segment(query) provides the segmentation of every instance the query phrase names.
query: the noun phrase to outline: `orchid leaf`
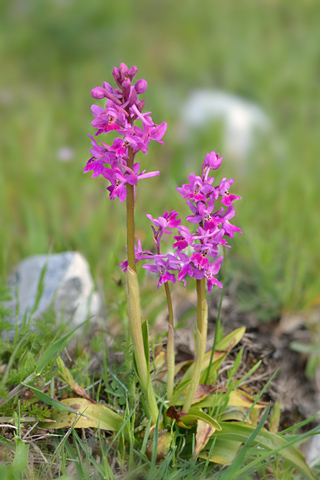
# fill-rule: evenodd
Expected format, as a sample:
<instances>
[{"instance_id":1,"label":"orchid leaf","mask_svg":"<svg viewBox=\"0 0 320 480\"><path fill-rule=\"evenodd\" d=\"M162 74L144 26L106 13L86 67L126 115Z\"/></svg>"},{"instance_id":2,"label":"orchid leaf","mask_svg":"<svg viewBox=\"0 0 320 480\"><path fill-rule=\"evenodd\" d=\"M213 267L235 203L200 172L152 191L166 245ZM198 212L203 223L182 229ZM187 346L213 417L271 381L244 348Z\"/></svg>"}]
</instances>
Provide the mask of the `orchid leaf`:
<instances>
[{"instance_id":1,"label":"orchid leaf","mask_svg":"<svg viewBox=\"0 0 320 480\"><path fill-rule=\"evenodd\" d=\"M98 428L102 430L114 431L118 431L122 425L124 421L122 417L105 406L100 404L93 404L84 398L69 398L62 401L65 406L70 407L75 411L84 414L77 419L77 415L73 413L64 411L54 411L51 418L56 422L54 423L50 423L50 428L57 428L71 427L76 421L76 428Z\"/></svg>"},{"instance_id":2,"label":"orchid leaf","mask_svg":"<svg viewBox=\"0 0 320 480\"><path fill-rule=\"evenodd\" d=\"M183 424L184 422L187 426L188 425L192 424L200 420L210 425L216 430L220 431L222 429L221 428L218 422L210 416L202 411L198 409L193 409L192 407L187 414L182 416Z\"/></svg>"},{"instance_id":3,"label":"orchid leaf","mask_svg":"<svg viewBox=\"0 0 320 480\"><path fill-rule=\"evenodd\" d=\"M145 356L147 364L147 369L149 373L150 370L150 361L149 342L149 331L148 322L146 319L142 324L141 326L143 339L144 351Z\"/></svg>"},{"instance_id":4,"label":"orchid leaf","mask_svg":"<svg viewBox=\"0 0 320 480\"><path fill-rule=\"evenodd\" d=\"M227 407L224 411L219 417L219 422L222 421L237 421L241 422L245 419L246 410L240 407Z\"/></svg>"},{"instance_id":5,"label":"orchid leaf","mask_svg":"<svg viewBox=\"0 0 320 480\"><path fill-rule=\"evenodd\" d=\"M276 452L281 456L288 461L309 480L318 480L306 463L303 456L293 445L289 444L290 438L277 435L261 428L251 444L256 445L265 450L270 451L270 455L272 455ZM216 431L213 436L217 435L219 439L241 443L245 443L255 431L257 427L247 424L240 424L236 422L220 422L221 431Z\"/></svg>"},{"instance_id":6,"label":"orchid leaf","mask_svg":"<svg viewBox=\"0 0 320 480\"><path fill-rule=\"evenodd\" d=\"M213 451L209 458L209 461L212 462L223 465L228 465L232 463L238 452L241 445L241 443L230 440L222 439L224 438L217 437L214 446ZM199 458L207 460L210 453L204 451L199 454Z\"/></svg>"},{"instance_id":7,"label":"orchid leaf","mask_svg":"<svg viewBox=\"0 0 320 480\"><path fill-rule=\"evenodd\" d=\"M233 390L229 393L228 406L249 408L253 405L255 401L252 397L242 390L237 389ZM208 394L207 397L200 401L197 405L199 408L214 407L217 403L216 399L215 399L213 394ZM254 408L259 409L266 408L267 404L266 402L258 401L254 406Z\"/></svg>"}]
</instances>

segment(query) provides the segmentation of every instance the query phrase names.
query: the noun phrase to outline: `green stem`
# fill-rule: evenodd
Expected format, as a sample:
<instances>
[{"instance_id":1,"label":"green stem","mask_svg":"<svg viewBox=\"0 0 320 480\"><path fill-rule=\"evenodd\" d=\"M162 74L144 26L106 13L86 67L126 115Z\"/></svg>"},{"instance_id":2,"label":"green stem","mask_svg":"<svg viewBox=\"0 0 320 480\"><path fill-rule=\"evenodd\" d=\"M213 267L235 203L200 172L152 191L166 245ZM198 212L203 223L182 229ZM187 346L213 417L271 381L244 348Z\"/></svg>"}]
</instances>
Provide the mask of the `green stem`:
<instances>
[{"instance_id":1,"label":"green stem","mask_svg":"<svg viewBox=\"0 0 320 480\"><path fill-rule=\"evenodd\" d=\"M139 286L136 272L134 271L128 265L127 274L127 285L128 311L129 323L134 355L139 381L142 389L146 395L150 410L147 414L152 417L154 424L157 420L158 414L158 409L150 377L146 355L149 355L148 349L145 351L141 322L141 314L140 301Z\"/></svg>"},{"instance_id":2,"label":"green stem","mask_svg":"<svg viewBox=\"0 0 320 480\"><path fill-rule=\"evenodd\" d=\"M196 280L197 294L197 322L196 355L192 379L188 391L186 399L183 406L182 412L186 413L190 410L195 393L199 384L206 346L207 334L207 315L208 309L205 294L205 278L200 280Z\"/></svg>"},{"instance_id":3,"label":"green stem","mask_svg":"<svg viewBox=\"0 0 320 480\"><path fill-rule=\"evenodd\" d=\"M173 393L174 381L175 357L174 348L174 320L172 302L170 290L168 283L169 282L165 282L165 288L167 300L169 321L168 326L167 356L167 400L171 400L171 399Z\"/></svg>"},{"instance_id":4,"label":"green stem","mask_svg":"<svg viewBox=\"0 0 320 480\"><path fill-rule=\"evenodd\" d=\"M127 246L128 264L133 271L136 271L135 259L134 238L135 233L134 210L134 186L127 183L126 187L127 193L126 205L127 207ZM127 164L129 168L133 169L134 160L134 156L132 147L128 147L128 156L129 158Z\"/></svg>"},{"instance_id":5,"label":"green stem","mask_svg":"<svg viewBox=\"0 0 320 480\"><path fill-rule=\"evenodd\" d=\"M130 331L133 347L134 356L139 380L142 390L146 396L149 409L147 415L152 418L153 423L156 423L158 416L158 410L155 396L150 377L146 355L149 355L148 349L145 350L142 330L139 286L136 271L134 241L135 226L134 217L134 186L127 183L127 198L126 202L127 206L127 252L128 258L127 281L128 314ZM134 157L132 146L128 148L128 160L127 164L129 168L133 169Z\"/></svg>"}]
</instances>

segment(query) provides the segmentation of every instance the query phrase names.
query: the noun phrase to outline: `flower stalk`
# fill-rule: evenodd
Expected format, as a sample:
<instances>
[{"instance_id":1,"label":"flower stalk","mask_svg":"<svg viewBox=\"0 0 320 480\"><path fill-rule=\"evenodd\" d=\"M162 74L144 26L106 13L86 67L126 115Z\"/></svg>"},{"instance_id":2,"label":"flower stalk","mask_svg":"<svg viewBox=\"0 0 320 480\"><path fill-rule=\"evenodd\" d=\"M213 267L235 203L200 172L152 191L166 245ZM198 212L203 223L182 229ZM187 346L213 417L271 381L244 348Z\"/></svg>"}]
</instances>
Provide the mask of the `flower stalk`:
<instances>
[{"instance_id":1,"label":"flower stalk","mask_svg":"<svg viewBox=\"0 0 320 480\"><path fill-rule=\"evenodd\" d=\"M150 411L150 416L155 424L158 416L158 410L154 392L152 385L148 368L148 364L144 346L144 342L141 324L141 314L139 288L136 272L132 270L129 265L126 273L127 285L128 311L129 324L135 362L139 381L142 389L147 398Z\"/></svg>"},{"instance_id":2,"label":"flower stalk","mask_svg":"<svg viewBox=\"0 0 320 480\"><path fill-rule=\"evenodd\" d=\"M126 203L127 211L127 246L128 266L134 271L136 271L134 241L135 230L134 213L134 186L128 183L127 183L126 187L127 193ZM133 169L134 155L132 147L128 147L128 162L127 164L129 168Z\"/></svg>"},{"instance_id":3,"label":"flower stalk","mask_svg":"<svg viewBox=\"0 0 320 480\"><path fill-rule=\"evenodd\" d=\"M165 287L168 309L168 330L167 353L167 400L170 401L173 393L174 381L175 360L174 343L174 320L172 302L171 294L168 282L165 282Z\"/></svg>"},{"instance_id":4,"label":"flower stalk","mask_svg":"<svg viewBox=\"0 0 320 480\"><path fill-rule=\"evenodd\" d=\"M208 309L205 294L205 279L196 280L197 298L197 320L196 343L196 357L192 379L188 391L182 410L183 413L187 413L190 409L198 386L200 381L201 372L205 353L207 336L207 321Z\"/></svg>"}]
</instances>

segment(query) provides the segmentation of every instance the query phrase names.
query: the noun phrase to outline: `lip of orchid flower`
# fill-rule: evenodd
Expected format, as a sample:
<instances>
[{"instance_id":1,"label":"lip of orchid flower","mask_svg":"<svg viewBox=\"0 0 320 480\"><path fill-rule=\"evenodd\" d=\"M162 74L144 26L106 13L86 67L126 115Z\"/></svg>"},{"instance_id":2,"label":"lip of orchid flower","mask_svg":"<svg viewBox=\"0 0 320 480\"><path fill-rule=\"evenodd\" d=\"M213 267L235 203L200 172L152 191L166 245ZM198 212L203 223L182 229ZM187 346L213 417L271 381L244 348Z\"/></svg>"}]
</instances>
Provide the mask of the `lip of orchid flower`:
<instances>
[{"instance_id":1,"label":"lip of orchid flower","mask_svg":"<svg viewBox=\"0 0 320 480\"><path fill-rule=\"evenodd\" d=\"M178 249L179 251L184 250L187 246L192 244L194 239L193 235L192 235L187 227L183 225L177 227L177 229L180 234L181 235L175 236L174 235L174 239L178 241L173 244L173 247Z\"/></svg>"},{"instance_id":2,"label":"lip of orchid flower","mask_svg":"<svg viewBox=\"0 0 320 480\"><path fill-rule=\"evenodd\" d=\"M93 157L91 157L84 168L83 173L86 173L92 170L93 170L93 172L91 176L91 178L98 177L103 172L105 168L103 165L103 160L96 159Z\"/></svg>"}]
</instances>

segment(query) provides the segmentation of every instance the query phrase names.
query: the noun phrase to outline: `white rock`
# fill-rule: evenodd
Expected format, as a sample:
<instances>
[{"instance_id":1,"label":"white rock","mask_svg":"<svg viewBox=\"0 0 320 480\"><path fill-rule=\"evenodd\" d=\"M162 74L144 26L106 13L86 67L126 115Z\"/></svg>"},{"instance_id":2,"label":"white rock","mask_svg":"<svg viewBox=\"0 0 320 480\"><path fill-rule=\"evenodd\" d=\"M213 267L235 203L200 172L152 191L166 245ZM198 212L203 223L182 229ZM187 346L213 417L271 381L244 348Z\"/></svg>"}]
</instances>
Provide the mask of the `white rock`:
<instances>
[{"instance_id":1,"label":"white rock","mask_svg":"<svg viewBox=\"0 0 320 480\"><path fill-rule=\"evenodd\" d=\"M57 320L71 320L71 325L77 326L91 316L98 314L101 306L101 300L95 289L87 261L79 252L65 252L60 254L42 255L31 256L21 261L13 274L9 278L8 283L11 288L13 301L4 303L6 307L11 309L14 314L18 301L19 311L17 321L20 327L22 322L25 312L31 313L35 305L41 273L47 262L47 266L44 278L44 288L38 305L31 318L40 318L49 309L53 307L57 315ZM14 316L6 319L14 324L16 320ZM19 294L16 300L16 290Z\"/></svg>"},{"instance_id":2,"label":"white rock","mask_svg":"<svg viewBox=\"0 0 320 480\"><path fill-rule=\"evenodd\" d=\"M246 158L253 147L255 138L257 134L264 134L268 132L271 126L268 118L264 111L257 105L240 97L222 91L208 90L196 90L191 93L189 98L182 108L181 115L182 128L186 136L189 136L192 131L203 128L209 122L222 122L224 130L224 144L223 155L227 155L231 157L242 159Z\"/></svg>"},{"instance_id":3,"label":"white rock","mask_svg":"<svg viewBox=\"0 0 320 480\"><path fill-rule=\"evenodd\" d=\"M57 151L57 159L62 162L65 163L69 162L74 159L75 153L74 149L72 147L64 146Z\"/></svg>"}]
</instances>

